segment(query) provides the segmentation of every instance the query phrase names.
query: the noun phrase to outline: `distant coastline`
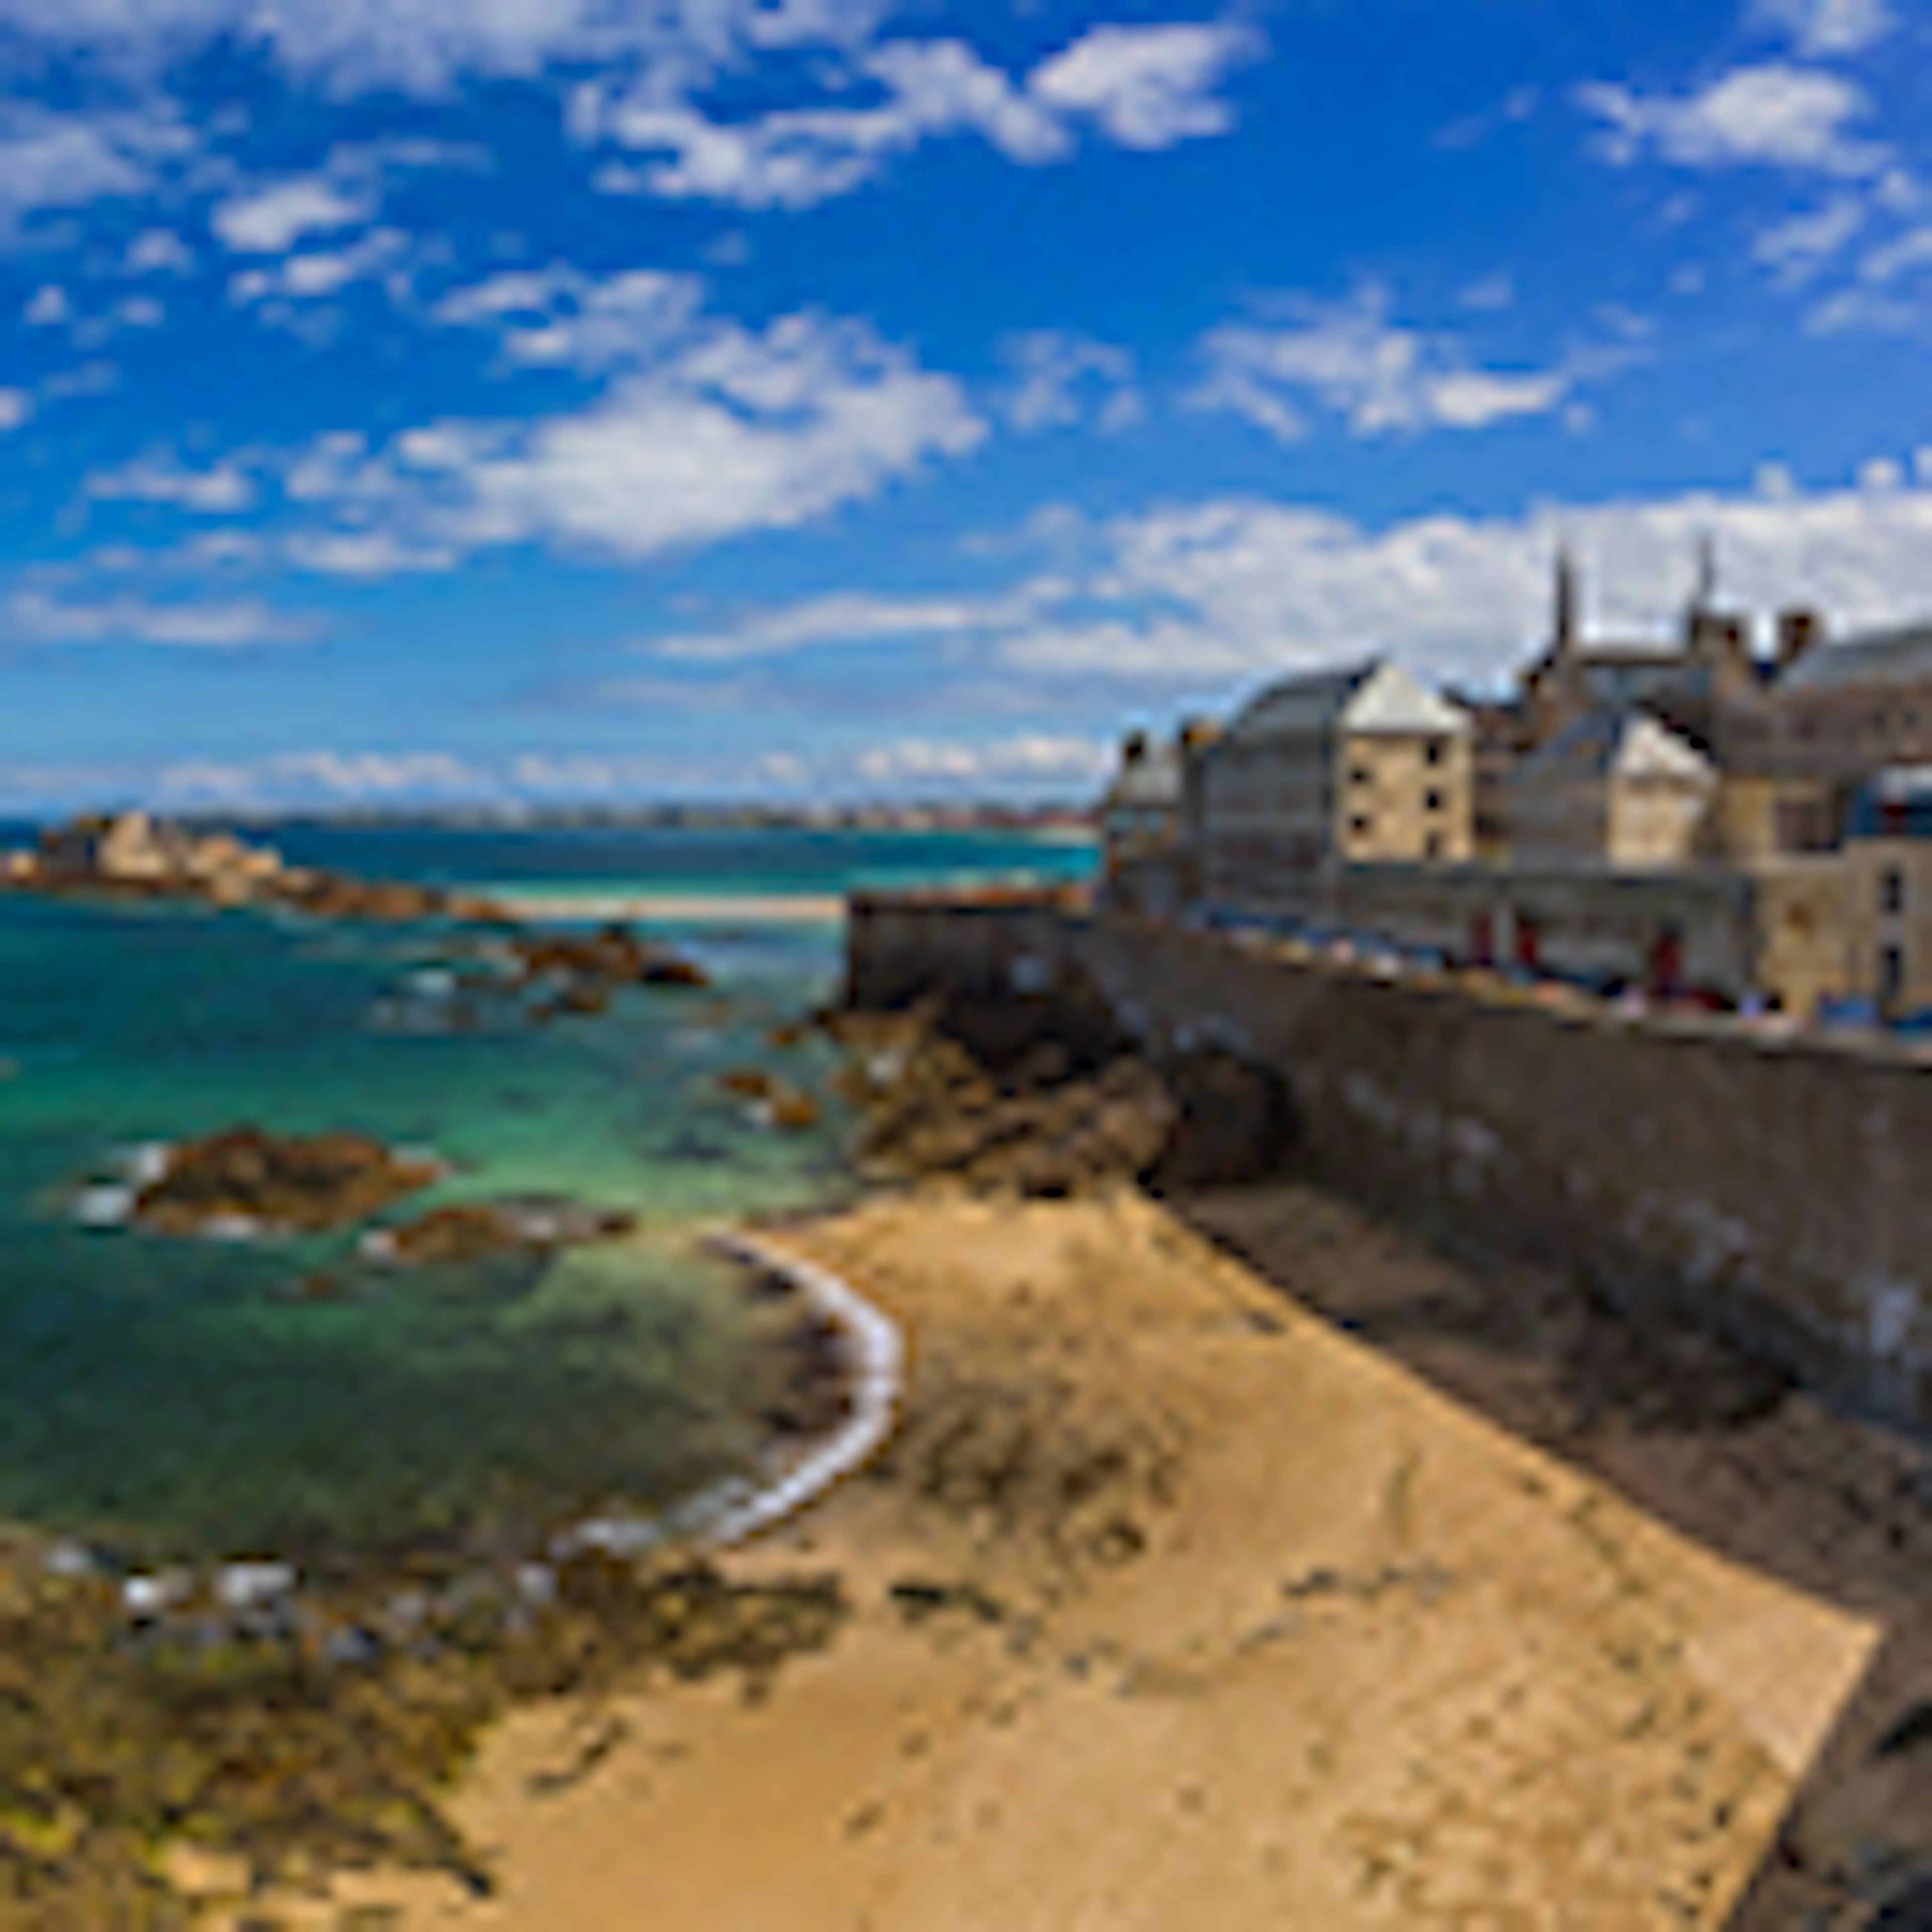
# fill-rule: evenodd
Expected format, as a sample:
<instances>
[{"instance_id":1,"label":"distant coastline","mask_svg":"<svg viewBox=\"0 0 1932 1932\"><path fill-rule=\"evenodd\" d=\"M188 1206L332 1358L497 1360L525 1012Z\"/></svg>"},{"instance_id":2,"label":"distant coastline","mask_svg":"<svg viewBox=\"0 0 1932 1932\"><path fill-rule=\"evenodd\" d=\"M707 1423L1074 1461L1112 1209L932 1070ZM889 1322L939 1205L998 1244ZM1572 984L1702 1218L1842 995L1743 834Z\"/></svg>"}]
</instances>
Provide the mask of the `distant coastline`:
<instances>
[{"instance_id":1,"label":"distant coastline","mask_svg":"<svg viewBox=\"0 0 1932 1932\"><path fill-rule=\"evenodd\" d=\"M244 826L258 831L284 827L511 831L600 830L913 833L992 832L1076 844L1097 841L1099 830L1090 806L1065 802L1034 806L978 802L913 802L904 803L816 803L807 806L666 804L622 806L542 806L510 804L413 808L348 806L328 811L227 808L218 812L170 813L172 822L200 829ZM23 814L19 824L37 822Z\"/></svg>"}]
</instances>

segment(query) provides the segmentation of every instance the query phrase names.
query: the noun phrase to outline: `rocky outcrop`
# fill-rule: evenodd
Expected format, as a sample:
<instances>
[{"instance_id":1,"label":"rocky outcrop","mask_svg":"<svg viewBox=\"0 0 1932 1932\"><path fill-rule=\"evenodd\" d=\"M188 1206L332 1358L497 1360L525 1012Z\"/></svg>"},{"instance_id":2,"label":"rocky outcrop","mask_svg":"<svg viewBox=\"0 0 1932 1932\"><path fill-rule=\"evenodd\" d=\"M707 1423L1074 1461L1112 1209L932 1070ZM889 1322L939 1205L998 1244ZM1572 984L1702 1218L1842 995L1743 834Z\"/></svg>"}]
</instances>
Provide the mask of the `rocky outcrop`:
<instances>
[{"instance_id":1,"label":"rocky outcrop","mask_svg":"<svg viewBox=\"0 0 1932 1932\"><path fill-rule=\"evenodd\" d=\"M46 895L189 902L228 907L278 907L326 920L393 925L442 921L497 931L504 941L500 958L516 988L544 996L528 1010L538 1018L602 1012L619 988L636 985L697 988L709 984L704 971L689 958L616 923L590 934L532 929L488 897L415 881L363 879L325 870L289 866L273 848L244 843L227 832L199 836L132 812L112 818L89 818L44 832L37 848L0 856L0 886Z\"/></svg>"},{"instance_id":2,"label":"rocky outcrop","mask_svg":"<svg viewBox=\"0 0 1932 1932\"><path fill-rule=\"evenodd\" d=\"M580 986L646 985L701 988L709 982L701 968L670 948L640 939L630 928L614 922L592 934L518 932L507 942L522 978L527 981L554 980Z\"/></svg>"},{"instance_id":3,"label":"rocky outcrop","mask_svg":"<svg viewBox=\"0 0 1932 1932\"><path fill-rule=\"evenodd\" d=\"M161 1171L136 1194L131 1217L136 1224L169 1234L324 1231L353 1226L440 1178L442 1170L432 1160L394 1152L368 1136L346 1131L284 1138L245 1125L170 1148Z\"/></svg>"},{"instance_id":4,"label":"rocky outcrop","mask_svg":"<svg viewBox=\"0 0 1932 1932\"><path fill-rule=\"evenodd\" d=\"M388 1580L359 1577L265 1596L258 1574L241 1610L217 1590L175 1588L171 1576L129 1578L118 1592L103 1574L22 1580L9 1604L0 1667L0 1922L10 1928L183 1927L205 1922L182 1894L220 1892L239 1915L258 1882L313 1882L332 1870L384 1865L442 1872L479 1897L495 1888L485 1854L466 1842L446 1809L447 1792L486 1726L514 1702L576 1694L596 1700L661 1680L734 1677L754 1695L792 1658L830 1646L849 1610L837 1580L820 1575L736 1580L709 1563L638 1564L589 1551L508 1572L475 1568Z\"/></svg>"},{"instance_id":5,"label":"rocky outcrop","mask_svg":"<svg viewBox=\"0 0 1932 1932\"><path fill-rule=\"evenodd\" d=\"M361 1244L365 1258L416 1267L469 1263L500 1254L547 1254L562 1248L620 1237L634 1231L636 1217L626 1212L595 1210L562 1198L518 1198L457 1203L440 1206L405 1222L368 1231Z\"/></svg>"},{"instance_id":6,"label":"rocky outcrop","mask_svg":"<svg viewBox=\"0 0 1932 1932\"><path fill-rule=\"evenodd\" d=\"M512 929L505 946L513 982L520 989L544 996L530 1010L538 1018L592 1015L604 1011L620 989L637 986L699 989L709 985L708 977L695 963L668 947L640 938L631 928L614 922L590 934Z\"/></svg>"},{"instance_id":7,"label":"rocky outcrop","mask_svg":"<svg viewBox=\"0 0 1932 1932\"><path fill-rule=\"evenodd\" d=\"M893 1016L843 1016L831 1023L850 1053L840 1087L861 1116L856 1150L862 1167L883 1178L953 1178L971 1186L1043 1196L1070 1196L1129 1182L1173 1189L1248 1181L1279 1169L1292 1137L1292 1119L1281 1084L1266 1072L1219 1052L1188 1055L1159 1066L1130 1052L1094 1060L1112 1042L1097 1025L1067 1044L1046 1027L995 1020L986 1025L978 1008L957 1032L952 1009ZM995 1038L1010 1058L1004 1067L987 1064L958 1035L962 1030L982 1041Z\"/></svg>"},{"instance_id":8,"label":"rocky outcrop","mask_svg":"<svg viewBox=\"0 0 1932 1932\"><path fill-rule=\"evenodd\" d=\"M48 894L185 900L221 906L279 905L323 917L392 923L444 917L468 923L516 925L504 908L481 896L407 881L367 880L320 869L290 866L272 847L247 842L226 832L199 834L137 811L111 816L87 817L44 831L34 848L6 854L0 879L14 890Z\"/></svg>"},{"instance_id":9,"label":"rocky outcrop","mask_svg":"<svg viewBox=\"0 0 1932 1932\"><path fill-rule=\"evenodd\" d=\"M807 1130L817 1125L821 1115L818 1103L808 1091L782 1077L757 1068L732 1069L720 1076L718 1084L725 1092L746 1101L753 1119L761 1125L794 1132Z\"/></svg>"}]
</instances>

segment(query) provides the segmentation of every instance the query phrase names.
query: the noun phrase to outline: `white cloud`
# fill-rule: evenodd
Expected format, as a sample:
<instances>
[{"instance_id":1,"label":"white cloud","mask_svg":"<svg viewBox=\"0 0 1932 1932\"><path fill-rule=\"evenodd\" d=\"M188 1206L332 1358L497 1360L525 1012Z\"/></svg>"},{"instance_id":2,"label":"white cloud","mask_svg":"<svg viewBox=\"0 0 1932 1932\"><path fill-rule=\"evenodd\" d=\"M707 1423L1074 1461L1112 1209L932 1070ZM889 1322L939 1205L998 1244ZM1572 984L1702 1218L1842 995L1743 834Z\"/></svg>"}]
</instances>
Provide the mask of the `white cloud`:
<instances>
[{"instance_id":1,"label":"white cloud","mask_svg":"<svg viewBox=\"0 0 1932 1932\"><path fill-rule=\"evenodd\" d=\"M1516 307L1519 295L1514 277L1506 272L1500 272L1478 279L1461 290L1457 298L1462 307L1481 313L1502 313Z\"/></svg>"},{"instance_id":2,"label":"white cloud","mask_svg":"<svg viewBox=\"0 0 1932 1932\"><path fill-rule=\"evenodd\" d=\"M209 602L158 602L131 596L84 602L62 600L31 586L14 592L8 612L16 635L42 644L135 644L202 650L237 651L300 640L311 634L311 628L254 598Z\"/></svg>"},{"instance_id":3,"label":"white cloud","mask_svg":"<svg viewBox=\"0 0 1932 1932\"><path fill-rule=\"evenodd\" d=\"M509 272L453 292L437 304L434 316L445 323L495 329L506 358L524 365L570 366L586 374L640 360L687 331L702 303L703 284L694 277L648 271L624 272L599 280L560 266L540 272Z\"/></svg>"},{"instance_id":4,"label":"white cloud","mask_svg":"<svg viewBox=\"0 0 1932 1932\"><path fill-rule=\"evenodd\" d=\"M1222 134L1233 126L1233 110L1216 93L1231 69L1259 50L1252 32L1232 24L1096 26L1061 54L1047 61L1031 76L1028 90L1036 99L1069 112L1090 116L1120 145L1137 148L1163 148L1187 140Z\"/></svg>"},{"instance_id":5,"label":"white cloud","mask_svg":"<svg viewBox=\"0 0 1932 1932\"><path fill-rule=\"evenodd\" d=\"M1860 263L1859 273L1866 281L1886 284L1932 266L1932 224L1908 230L1868 254Z\"/></svg>"},{"instance_id":6,"label":"white cloud","mask_svg":"<svg viewBox=\"0 0 1932 1932\"><path fill-rule=\"evenodd\" d=\"M1143 613L1121 619L1113 634L1012 634L1002 654L1015 667L1060 674L1137 675L1184 681L1216 674L1253 676L1389 647L1430 675L1493 679L1516 662L1545 624L1551 556L1561 541L1580 552L1596 619L1647 628L1673 622L1690 585L1696 542L1706 534L1716 543L1726 594L1758 608L1806 601L1840 625L1890 622L1932 608L1932 492L1901 488L1892 470L1858 488L1772 497L1751 491L1536 510L1518 518L1423 517L1376 532L1319 512L1257 502L1220 502L1124 520L1104 529L1105 556L1093 586Z\"/></svg>"},{"instance_id":7,"label":"white cloud","mask_svg":"<svg viewBox=\"0 0 1932 1932\"><path fill-rule=\"evenodd\" d=\"M294 566L316 574L377 581L410 574L437 574L452 569L460 560L460 554L451 548L412 542L388 530L376 530L295 532L285 541L283 553Z\"/></svg>"},{"instance_id":8,"label":"white cloud","mask_svg":"<svg viewBox=\"0 0 1932 1932\"><path fill-rule=\"evenodd\" d=\"M608 170L599 182L608 190L647 192L664 198L718 200L748 208L805 208L848 192L874 177L890 159L932 136L977 131L1014 160L1036 163L1060 158L1071 146L1060 120L1028 99L1009 78L960 41L890 42L865 62L866 76L885 91L878 105L787 109L741 122L715 121L686 99L664 100L655 88L625 99L594 83L578 90L571 123L580 140L611 142L634 152L662 152L668 158L636 170Z\"/></svg>"},{"instance_id":9,"label":"white cloud","mask_svg":"<svg viewBox=\"0 0 1932 1932\"><path fill-rule=\"evenodd\" d=\"M262 49L292 74L344 93L393 87L423 94L440 94L464 74L532 76L551 62L634 60L676 71L717 68L747 50L773 46L840 44L868 32L880 10L877 0L0 0L0 22L53 48L90 49L100 62L155 68L200 45L225 39Z\"/></svg>"},{"instance_id":10,"label":"white cloud","mask_svg":"<svg viewBox=\"0 0 1932 1932\"><path fill-rule=\"evenodd\" d=\"M1875 286L1855 284L1837 290L1815 304L1804 318L1806 329L1814 334L1831 334L1859 332L1903 334L1915 330L1922 318L1918 308Z\"/></svg>"},{"instance_id":11,"label":"white cloud","mask_svg":"<svg viewBox=\"0 0 1932 1932\"><path fill-rule=\"evenodd\" d=\"M883 96L870 105L821 104L725 122L708 116L688 95L649 82L628 92L603 82L586 82L573 97L569 124L579 139L668 157L640 167L607 168L599 181L609 190L722 201L746 207L806 208L874 179L890 160L932 138L976 133L1010 160L1036 165L1062 160L1074 152L1077 128L1090 124L1122 146L1154 149L1228 131L1233 111L1215 92L1228 69L1258 46L1247 30L1222 25L1096 28L1018 82L960 40L894 40L876 46L856 63L856 78Z\"/></svg>"},{"instance_id":12,"label":"white cloud","mask_svg":"<svg viewBox=\"0 0 1932 1932\"><path fill-rule=\"evenodd\" d=\"M1445 150L1456 151L1476 147L1505 128L1528 122L1542 105L1543 90L1532 84L1518 86L1495 106L1456 119L1439 129L1434 137L1434 145Z\"/></svg>"},{"instance_id":13,"label":"white cloud","mask_svg":"<svg viewBox=\"0 0 1932 1932\"><path fill-rule=\"evenodd\" d=\"M118 368L112 363L96 358L49 376L40 385L41 396L49 400L106 394L118 388L121 377Z\"/></svg>"},{"instance_id":14,"label":"white cloud","mask_svg":"<svg viewBox=\"0 0 1932 1932\"><path fill-rule=\"evenodd\" d=\"M952 674L1030 684L1036 702L1112 685L1234 698L1257 680L1390 650L1426 676L1484 686L1501 682L1542 645L1546 626L1552 556L1566 543L1582 556L1592 627L1649 635L1674 626L1694 582L1697 544L1707 536L1716 543L1724 595L1759 610L1801 602L1816 607L1840 632L1932 613L1932 452L1910 482L1896 458L1878 458L1852 486L1806 492L1778 467L1736 492L1531 508L1515 516L1424 515L1375 530L1317 507L1252 499L1214 500L1096 523L1065 509L1052 517L1055 572L967 599L911 597L876 610L881 629L904 616L896 636L943 653ZM865 598L842 618L833 597L746 616L732 633L746 645L806 650L845 642L868 616Z\"/></svg>"},{"instance_id":15,"label":"white cloud","mask_svg":"<svg viewBox=\"0 0 1932 1932\"><path fill-rule=\"evenodd\" d=\"M950 786L1018 782L1043 784L1058 782L1084 786L1098 782L1112 763L1113 748L1105 742L1080 736L1032 734L988 742L909 738L868 748L854 758L853 767L859 778L881 787L938 782Z\"/></svg>"},{"instance_id":16,"label":"white cloud","mask_svg":"<svg viewBox=\"0 0 1932 1932\"><path fill-rule=\"evenodd\" d=\"M298 176L240 194L216 206L209 219L215 234L232 253L282 255L311 233L326 233L366 221L373 210L367 196L351 194L325 176Z\"/></svg>"},{"instance_id":17,"label":"white cloud","mask_svg":"<svg viewBox=\"0 0 1932 1932\"><path fill-rule=\"evenodd\" d=\"M66 113L16 98L0 102L0 230L11 229L26 216L44 210L77 208L110 197L140 196L151 190L166 161L188 152L194 144L169 105L162 102L141 110Z\"/></svg>"},{"instance_id":18,"label":"white cloud","mask_svg":"<svg viewBox=\"0 0 1932 1932\"><path fill-rule=\"evenodd\" d=\"M542 536L637 556L758 530L791 527L876 490L934 454L962 454L985 434L952 380L923 372L862 328L797 315L754 335L729 326L710 332L664 368L626 379L590 411L544 422L515 451L484 459L470 470L471 504L454 520L458 532L477 542L514 542Z\"/></svg>"},{"instance_id":19,"label":"white cloud","mask_svg":"<svg viewBox=\"0 0 1932 1932\"><path fill-rule=\"evenodd\" d=\"M127 297L115 306L110 320L120 327L150 329L160 327L166 321L166 310L162 303L149 296L137 295Z\"/></svg>"},{"instance_id":20,"label":"white cloud","mask_svg":"<svg viewBox=\"0 0 1932 1932\"><path fill-rule=\"evenodd\" d=\"M245 269L230 278L230 300L238 306L300 304L327 298L361 281L385 275L392 298L399 298L407 291L408 276L401 261L409 251L411 237L401 230L385 227L370 230L345 249L290 254L271 267ZM272 311L267 319L279 319Z\"/></svg>"},{"instance_id":21,"label":"white cloud","mask_svg":"<svg viewBox=\"0 0 1932 1932\"><path fill-rule=\"evenodd\" d=\"M1202 344L1208 373L1190 398L1197 406L1240 413L1283 441L1295 440L1308 430L1305 409L1311 403L1341 416L1355 436L1489 427L1501 422L1550 413L1568 398L1577 378L1574 369L1493 370L1474 368L1453 339L1391 324L1386 292L1371 285L1342 304L1296 302L1288 325L1230 324L1211 330Z\"/></svg>"},{"instance_id":22,"label":"white cloud","mask_svg":"<svg viewBox=\"0 0 1932 1932\"><path fill-rule=\"evenodd\" d=\"M1852 195L1840 195L1813 209L1788 217L1762 231L1754 242L1754 254L1787 286L1798 286L1811 280L1828 262L1838 255L1863 226L1868 218L1865 206Z\"/></svg>"},{"instance_id":23,"label":"white cloud","mask_svg":"<svg viewBox=\"0 0 1932 1932\"><path fill-rule=\"evenodd\" d=\"M1619 83L1592 82L1579 90L1581 103L1606 124L1604 150L1612 161L1627 165L1648 152L1679 166L1701 167L1762 165L1851 176L1868 175L1882 169L1889 157L1884 147L1857 137L1855 128L1867 116L1870 104L1863 88L1840 75L1779 62L1735 68L1698 92L1688 96L1642 95Z\"/></svg>"},{"instance_id":24,"label":"white cloud","mask_svg":"<svg viewBox=\"0 0 1932 1932\"><path fill-rule=\"evenodd\" d=\"M230 458L201 471L184 468L174 455L164 454L141 459L114 471L99 473L88 478L84 487L86 495L100 500L137 501L168 505L205 514L236 514L252 508L257 496L256 481L239 463Z\"/></svg>"},{"instance_id":25,"label":"white cloud","mask_svg":"<svg viewBox=\"0 0 1932 1932\"><path fill-rule=\"evenodd\" d=\"M47 284L38 288L22 310L22 321L28 327L56 327L63 326L72 319L73 308L70 298L64 287Z\"/></svg>"},{"instance_id":26,"label":"white cloud","mask_svg":"<svg viewBox=\"0 0 1932 1932\"><path fill-rule=\"evenodd\" d=\"M1004 414L1012 427L1025 432L1072 425L1092 416L1103 430L1127 428L1144 418L1146 408L1137 388L1136 361L1130 350L1071 333L1037 330L1008 338L1003 352L1016 374L1004 401Z\"/></svg>"},{"instance_id":27,"label":"white cloud","mask_svg":"<svg viewBox=\"0 0 1932 1932\"><path fill-rule=\"evenodd\" d=\"M782 656L832 646L922 640L941 640L999 634L1038 614L1054 587L1042 582L990 598L953 596L894 598L863 592L841 592L747 616L733 624L707 631L686 632L655 639L637 648L653 656L694 662L724 662Z\"/></svg>"},{"instance_id":28,"label":"white cloud","mask_svg":"<svg viewBox=\"0 0 1932 1932\"><path fill-rule=\"evenodd\" d=\"M643 757L588 754L530 752L518 755L511 764L508 774L509 784L519 793L551 797L621 796L665 784L668 775L662 760Z\"/></svg>"},{"instance_id":29,"label":"white cloud","mask_svg":"<svg viewBox=\"0 0 1932 1932\"><path fill-rule=\"evenodd\" d=\"M17 388L0 388L0 434L19 429L32 414L32 399L26 392Z\"/></svg>"},{"instance_id":30,"label":"white cloud","mask_svg":"<svg viewBox=\"0 0 1932 1932\"><path fill-rule=\"evenodd\" d=\"M145 230L130 243L124 262L129 274L141 275L164 272L182 275L191 274L196 266L196 256L182 236L172 229L158 226Z\"/></svg>"},{"instance_id":31,"label":"white cloud","mask_svg":"<svg viewBox=\"0 0 1932 1932\"><path fill-rule=\"evenodd\" d=\"M1808 57L1858 54L1888 36L1898 24L1888 0L1759 0L1756 12L1766 26L1790 36L1798 52Z\"/></svg>"},{"instance_id":32,"label":"white cloud","mask_svg":"<svg viewBox=\"0 0 1932 1932\"><path fill-rule=\"evenodd\" d=\"M458 755L445 751L359 752L314 748L244 761L188 760L166 767L159 774L154 788L160 800L177 806L205 802L290 804L320 800L339 803L416 796L472 796L494 789L485 775Z\"/></svg>"},{"instance_id":33,"label":"white cloud","mask_svg":"<svg viewBox=\"0 0 1932 1932\"><path fill-rule=\"evenodd\" d=\"M736 324L701 318L661 342L653 326L626 340L626 359L597 400L580 410L541 419L439 422L416 426L377 452L352 432L322 440L286 469L284 493L329 520L305 538L384 532L410 568L488 546L544 542L634 557L719 541L752 530L790 528L872 494L935 457L963 454L982 440L986 429L952 378L928 373L863 326L800 314L752 332ZM365 541L359 551L370 572L384 553Z\"/></svg>"}]
</instances>

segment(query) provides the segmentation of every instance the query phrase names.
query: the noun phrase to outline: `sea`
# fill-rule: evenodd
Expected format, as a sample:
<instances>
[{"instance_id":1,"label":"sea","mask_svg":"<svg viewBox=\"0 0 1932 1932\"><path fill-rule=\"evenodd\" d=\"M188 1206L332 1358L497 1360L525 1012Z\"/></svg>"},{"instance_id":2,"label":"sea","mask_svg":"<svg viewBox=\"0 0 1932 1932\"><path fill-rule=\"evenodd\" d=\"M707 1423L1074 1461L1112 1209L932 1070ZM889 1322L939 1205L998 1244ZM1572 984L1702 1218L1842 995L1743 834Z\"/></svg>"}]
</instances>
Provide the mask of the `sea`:
<instances>
[{"instance_id":1,"label":"sea","mask_svg":"<svg viewBox=\"0 0 1932 1932\"><path fill-rule=\"evenodd\" d=\"M444 929L322 922L284 914L0 898L0 1522L133 1564L274 1556L323 1564L450 1547L505 1547L587 1514L651 1514L756 1464L774 1370L771 1319L706 1238L740 1219L836 1200L850 1188L828 1043L774 1046L772 1035L834 993L842 962L842 896L862 886L1088 878L1096 857L1088 843L1017 833L290 825L256 832L296 864L476 890L562 921L623 907L707 970L710 989L630 988L604 1012L534 1022L510 1003L469 1000L464 940ZM536 1259L412 1271L367 1264L350 1237L176 1239L118 1226L104 1208L146 1150L246 1122L283 1134L344 1127L438 1155L448 1178L406 1204L542 1194L634 1216L634 1234ZM817 1127L777 1131L718 1081L748 1064L778 1070L825 1100Z\"/></svg>"}]
</instances>

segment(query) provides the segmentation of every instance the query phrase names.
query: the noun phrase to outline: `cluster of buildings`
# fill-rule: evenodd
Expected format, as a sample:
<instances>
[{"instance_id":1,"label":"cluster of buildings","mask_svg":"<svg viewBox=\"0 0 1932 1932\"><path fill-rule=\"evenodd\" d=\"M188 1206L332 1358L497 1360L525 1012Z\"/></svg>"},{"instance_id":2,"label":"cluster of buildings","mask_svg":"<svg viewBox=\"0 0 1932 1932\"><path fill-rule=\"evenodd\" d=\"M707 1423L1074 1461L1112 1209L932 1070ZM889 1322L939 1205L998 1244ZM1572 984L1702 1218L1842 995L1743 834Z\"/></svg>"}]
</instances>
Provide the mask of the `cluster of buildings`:
<instances>
[{"instance_id":1,"label":"cluster of buildings","mask_svg":"<svg viewBox=\"0 0 1932 1932\"><path fill-rule=\"evenodd\" d=\"M1794 1016L1903 1019L1932 1012L1932 624L1834 639L1814 611L1779 613L1764 650L1748 617L1720 605L1708 550L1676 639L1668 642L1587 635L1578 571L1567 555L1557 562L1551 636L1505 698L1484 700L1430 689L1388 658L1281 680L1222 722L1192 722L1166 742L1132 735L1101 807L1109 894L1146 912L1265 920L1601 989L1774 1007Z\"/></svg>"}]
</instances>

